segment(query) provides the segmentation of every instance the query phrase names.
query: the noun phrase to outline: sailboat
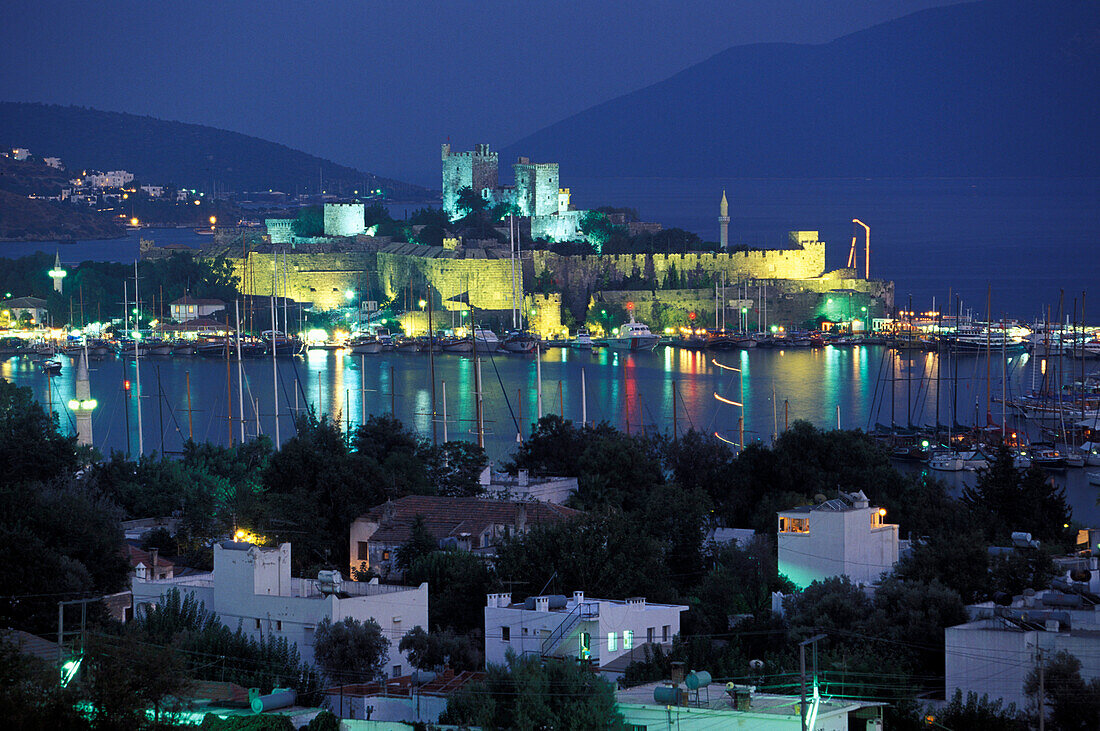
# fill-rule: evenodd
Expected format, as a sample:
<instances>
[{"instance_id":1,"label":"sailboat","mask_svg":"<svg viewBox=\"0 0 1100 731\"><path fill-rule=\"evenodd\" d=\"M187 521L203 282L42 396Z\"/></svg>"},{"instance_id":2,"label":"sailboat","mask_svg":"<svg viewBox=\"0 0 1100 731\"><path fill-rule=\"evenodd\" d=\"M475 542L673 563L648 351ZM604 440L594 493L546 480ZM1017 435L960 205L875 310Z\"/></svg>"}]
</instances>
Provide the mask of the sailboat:
<instances>
[{"instance_id":1,"label":"sailboat","mask_svg":"<svg viewBox=\"0 0 1100 731\"><path fill-rule=\"evenodd\" d=\"M508 333L501 339L499 347L506 352L524 354L534 352L539 345L538 338L525 330L523 326L523 312L517 301L517 280L519 284L518 289L522 290L522 266L517 267L518 245L515 236L515 228L514 217L510 217L511 264L512 268L512 305L514 330Z\"/></svg>"}]
</instances>

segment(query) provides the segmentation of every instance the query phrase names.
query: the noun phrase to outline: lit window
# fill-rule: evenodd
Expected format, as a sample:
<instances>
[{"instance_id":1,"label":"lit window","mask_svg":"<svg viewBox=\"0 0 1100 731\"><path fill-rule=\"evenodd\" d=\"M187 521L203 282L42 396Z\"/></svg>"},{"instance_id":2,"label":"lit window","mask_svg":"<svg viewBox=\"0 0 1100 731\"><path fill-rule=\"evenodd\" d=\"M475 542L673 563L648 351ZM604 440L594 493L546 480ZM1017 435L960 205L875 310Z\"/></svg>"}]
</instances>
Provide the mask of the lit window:
<instances>
[{"instance_id":1,"label":"lit window","mask_svg":"<svg viewBox=\"0 0 1100 731\"><path fill-rule=\"evenodd\" d=\"M194 313L195 309L196 308L192 305L189 305L188 308L188 312L190 313Z\"/></svg>"},{"instance_id":2,"label":"lit window","mask_svg":"<svg viewBox=\"0 0 1100 731\"><path fill-rule=\"evenodd\" d=\"M382 554L383 561L384 560L390 560L391 552L388 550L384 550Z\"/></svg>"},{"instance_id":3,"label":"lit window","mask_svg":"<svg viewBox=\"0 0 1100 731\"><path fill-rule=\"evenodd\" d=\"M616 632L609 632L607 640L607 647L609 652L613 652L617 650L617 636Z\"/></svg>"},{"instance_id":4,"label":"lit window","mask_svg":"<svg viewBox=\"0 0 1100 731\"><path fill-rule=\"evenodd\" d=\"M809 518L794 518L781 516L780 519L779 531L782 533L809 533Z\"/></svg>"},{"instance_id":5,"label":"lit window","mask_svg":"<svg viewBox=\"0 0 1100 731\"><path fill-rule=\"evenodd\" d=\"M633 640L634 634L632 630L625 630L623 633L623 650L629 650L633 649Z\"/></svg>"}]
</instances>

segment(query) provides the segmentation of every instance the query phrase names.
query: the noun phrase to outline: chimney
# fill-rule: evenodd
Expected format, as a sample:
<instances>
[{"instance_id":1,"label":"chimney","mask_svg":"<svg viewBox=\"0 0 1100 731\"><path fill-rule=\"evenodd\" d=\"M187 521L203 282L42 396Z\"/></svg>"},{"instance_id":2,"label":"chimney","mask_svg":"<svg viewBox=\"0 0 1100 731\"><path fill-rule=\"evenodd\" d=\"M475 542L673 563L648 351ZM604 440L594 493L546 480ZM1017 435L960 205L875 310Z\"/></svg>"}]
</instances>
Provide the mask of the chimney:
<instances>
[{"instance_id":1,"label":"chimney","mask_svg":"<svg viewBox=\"0 0 1100 731\"><path fill-rule=\"evenodd\" d=\"M678 686L683 683L685 675L684 671L685 667L685 663L681 661L674 661L670 663L670 679L673 684Z\"/></svg>"},{"instance_id":2,"label":"chimney","mask_svg":"<svg viewBox=\"0 0 1100 731\"><path fill-rule=\"evenodd\" d=\"M485 466L485 468L480 472L479 483L482 487L488 487L492 483L491 470L492 469L491 464Z\"/></svg>"},{"instance_id":3,"label":"chimney","mask_svg":"<svg viewBox=\"0 0 1100 731\"><path fill-rule=\"evenodd\" d=\"M154 547L150 549L151 573L150 579L156 579L157 577L156 571L159 551L159 549Z\"/></svg>"},{"instance_id":4,"label":"chimney","mask_svg":"<svg viewBox=\"0 0 1100 731\"><path fill-rule=\"evenodd\" d=\"M520 487L527 487L529 483L529 471L525 469L518 470L518 483Z\"/></svg>"},{"instance_id":5,"label":"chimney","mask_svg":"<svg viewBox=\"0 0 1100 731\"><path fill-rule=\"evenodd\" d=\"M584 591L574 591L573 596L574 603L578 605L584 602Z\"/></svg>"},{"instance_id":6,"label":"chimney","mask_svg":"<svg viewBox=\"0 0 1100 731\"><path fill-rule=\"evenodd\" d=\"M549 612L549 596L539 596L535 598L535 610L542 612Z\"/></svg>"},{"instance_id":7,"label":"chimney","mask_svg":"<svg viewBox=\"0 0 1100 731\"><path fill-rule=\"evenodd\" d=\"M396 518L396 507L393 501L389 500L383 505L382 512L381 523L384 524L391 522Z\"/></svg>"}]
</instances>

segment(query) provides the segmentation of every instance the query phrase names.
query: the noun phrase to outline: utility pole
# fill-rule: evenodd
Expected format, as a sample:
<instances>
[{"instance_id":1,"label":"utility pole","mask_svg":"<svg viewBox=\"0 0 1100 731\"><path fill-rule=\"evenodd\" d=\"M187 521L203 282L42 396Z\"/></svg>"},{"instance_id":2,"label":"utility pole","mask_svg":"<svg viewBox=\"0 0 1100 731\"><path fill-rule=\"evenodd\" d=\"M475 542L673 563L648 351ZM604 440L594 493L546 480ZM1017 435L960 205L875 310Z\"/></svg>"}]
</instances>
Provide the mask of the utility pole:
<instances>
[{"instance_id":1,"label":"utility pole","mask_svg":"<svg viewBox=\"0 0 1100 731\"><path fill-rule=\"evenodd\" d=\"M819 634L799 643L800 655L800 701L801 727L802 731L809 731L806 707L806 660L805 649L807 645L813 645L813 677L814 697L817 698L817 660L816 643L828 635ZM809 720L814 722L815 718Z\"/></svg>"},{"instance_id":2,"label":"utility pole","mask_svg":"<svg viewBox=\"0 0 1100 731\"><path fill-rule=\"evenodd\" d=\"M1039 673L1039 697L1038 702L1039 724L1039 731L1045 731L1045 664L1043 658L1043 653L1041 648L1038 649Z\"/></svg>"}]
</instances>

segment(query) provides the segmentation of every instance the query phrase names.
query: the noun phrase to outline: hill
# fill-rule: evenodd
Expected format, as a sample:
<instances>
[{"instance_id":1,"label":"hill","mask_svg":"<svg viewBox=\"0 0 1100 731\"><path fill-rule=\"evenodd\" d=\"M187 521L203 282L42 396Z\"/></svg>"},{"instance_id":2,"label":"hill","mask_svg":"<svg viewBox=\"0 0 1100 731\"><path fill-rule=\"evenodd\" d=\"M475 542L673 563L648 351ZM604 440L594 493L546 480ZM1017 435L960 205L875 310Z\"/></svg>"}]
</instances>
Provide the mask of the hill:
<instances>
[{"instance_id":1,"label":"hill","mask_svg":"<svg viewBox=\"0 0 1100 731\"><path fill-rule=\"evenodd\" d=\"M124 228L109 218L69 204L28 197L28 195L57 195L62 188L68 186L66 176L61 172L34 160L17 161L7 157L0 157L0 240L54 240L71 238L84 239L111 238L124 235Z\"/></svg>"},{"instance_id":2,"label":"hill","mask_svg":"<svg viewBox=\"0 0 1100 731\"><path fill-rule=\"evenodd\" d=\"M35 155L60 157L67 166L74 169L129 170L143 182L170 183L178 187L209 190L214 180L219 190L279 190L292 194L299 192L316 193L322 175L326 191L352 196L354 190L384 189L391 198L410 200L431 199L432 193L424 188L349 168L276 143L225 130L129 114L102 111L81 107L0 101L0 143L29 148Z\"/></svg>"},{"instance_id":3,"label":"hill","mask_svg":"<svg viewBox=\"0 0 1100 731\"><path fill-rule=\"evenodd\" d=\"M821 45L769 44L733 47L656 84L589 109L532 134L502 151L502 159L516 155L561 162L563 171L579 176L757 177L1094 176L1100 174L1100 39L1100 15L1093 0L989 0L922 11Z\"/></svg>"}]
</instances>

